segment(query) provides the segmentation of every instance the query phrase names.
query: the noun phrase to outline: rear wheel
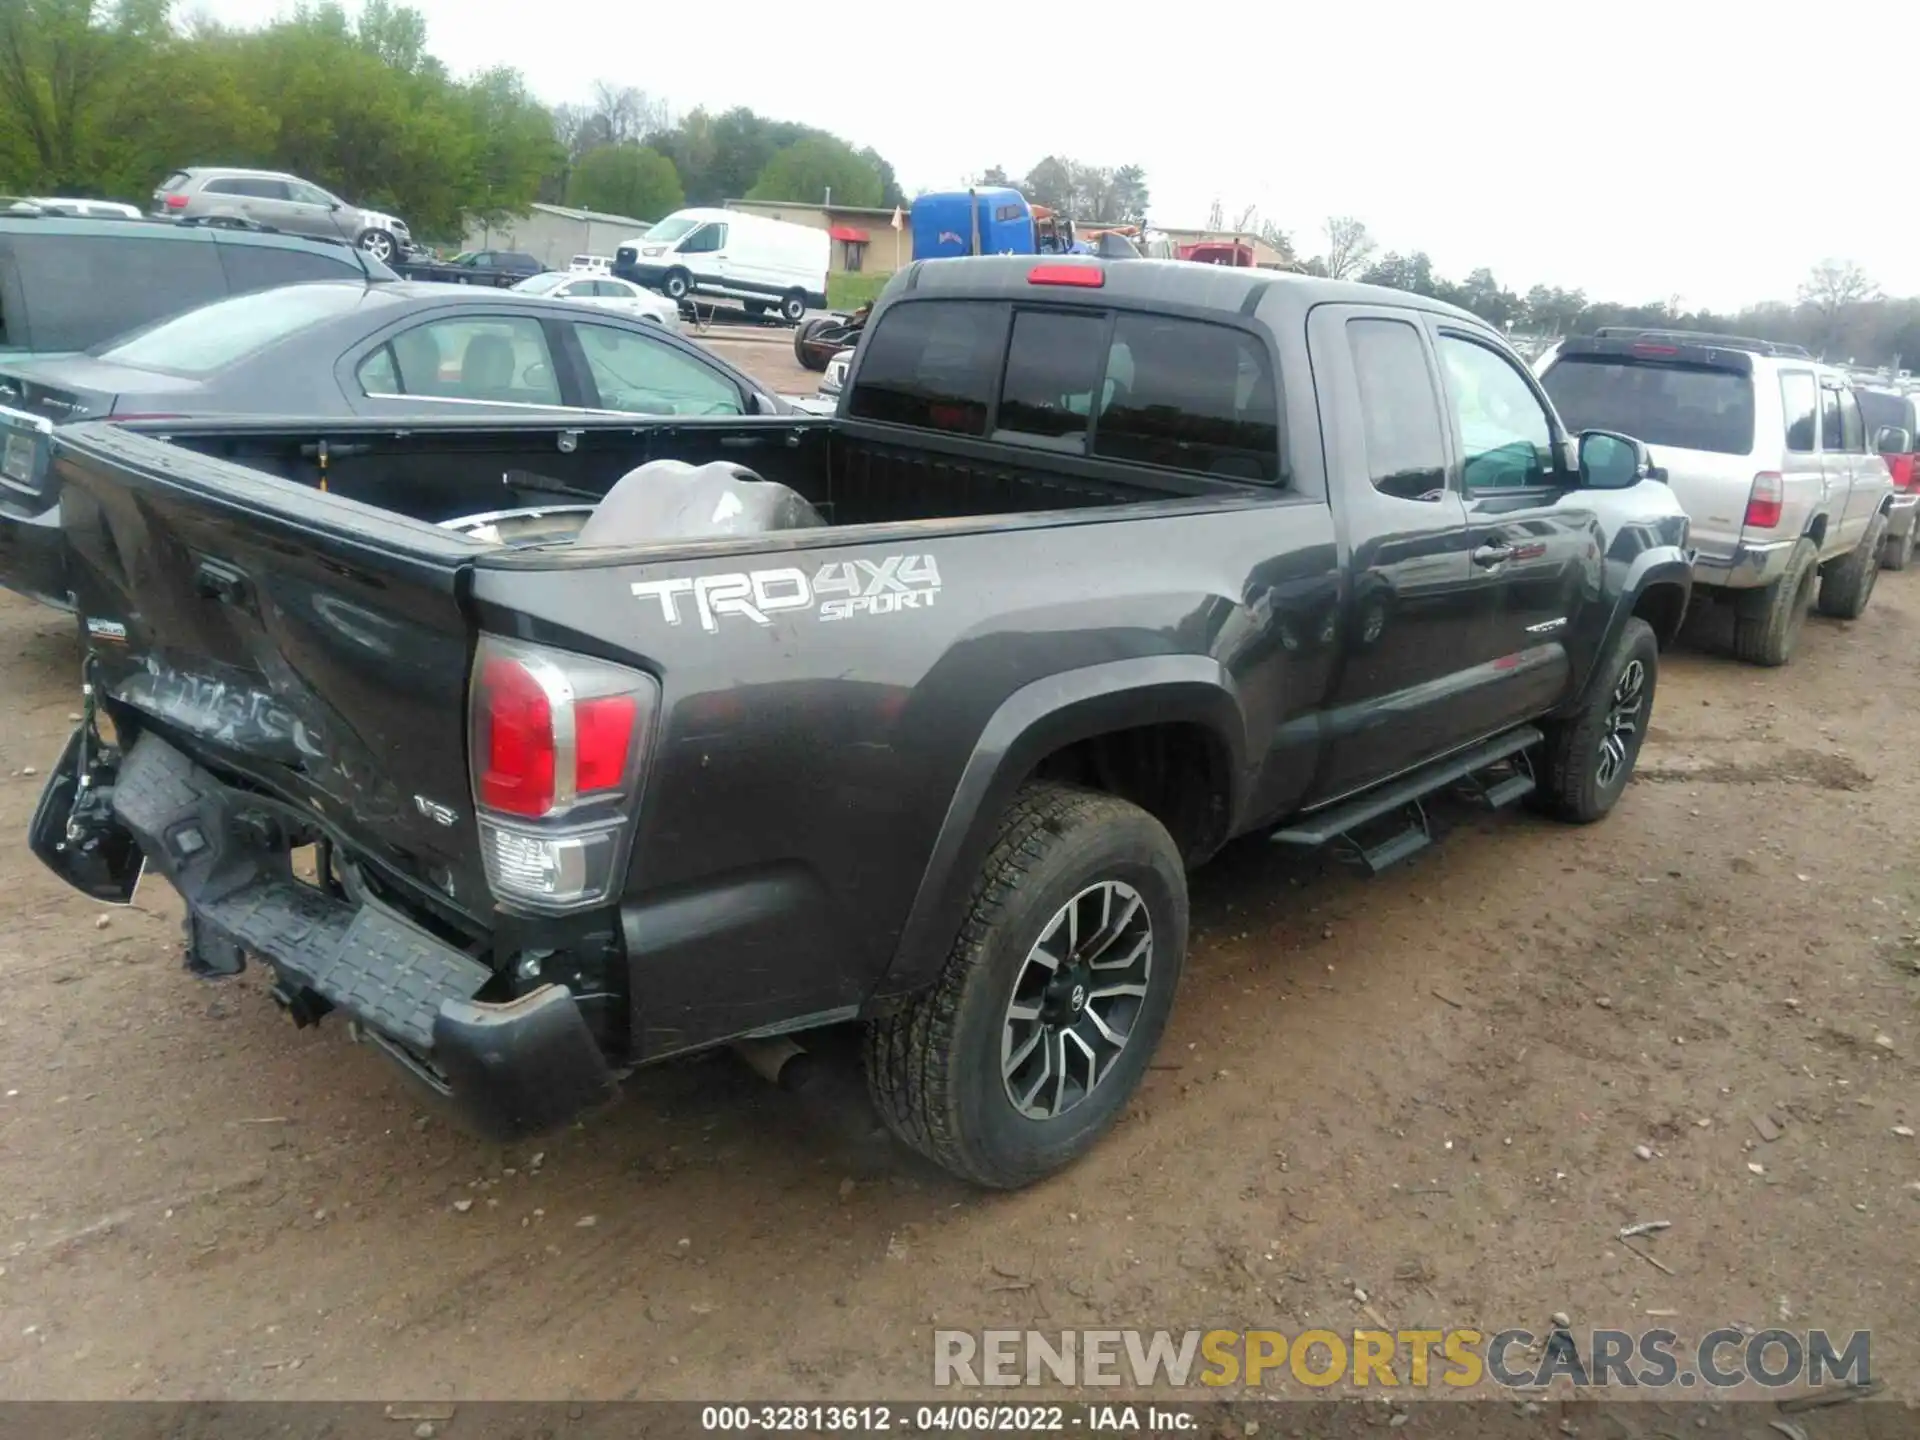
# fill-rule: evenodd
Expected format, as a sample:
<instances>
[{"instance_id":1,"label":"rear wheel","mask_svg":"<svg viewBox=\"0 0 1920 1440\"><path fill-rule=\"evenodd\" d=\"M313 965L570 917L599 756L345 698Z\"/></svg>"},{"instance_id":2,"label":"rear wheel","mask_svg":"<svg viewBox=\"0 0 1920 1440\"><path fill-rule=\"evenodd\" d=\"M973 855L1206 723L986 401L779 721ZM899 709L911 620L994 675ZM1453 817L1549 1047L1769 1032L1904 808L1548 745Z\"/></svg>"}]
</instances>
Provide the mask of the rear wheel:
<instances>
[{"instance_id":1,"label":"rear wheel","mask_svg":"<svg viewBox=\"0 0 1920 1440\"><path fill-rule=\"evenodd\" d=\"M1594 684L1586 704L1578 715L1550 726L1542 752L1542 772L1537 776L1539 807L1568 823L1594 823L1609 813L1625 789L1641 747L1652 710L1659 663L1658 642L1650 623L1630 616Z\"/></svg>"},{"instance_id":2,"label":"rear wheel","mask_svg":"<svg viewBox=\"0 0 1920 1440\"><path fill-rule=\"evenodd\" d=\"M794 334L794 349L796 360L806 369L822 373L829 362L829 356L811 345L812 338L833 322L827 317L816 317L801 324Z\"/></svg>"},{"instance_id":3,"label":"rear wheel","mask_svg":"<svg viewBox=\"0 0 1920 1440\"><path fill-rule=\"evenodd\" d=\"M1804 537L1793 548L1785 571L1772 585L1741 598L1734 629L1734 650L1737 658L1748 663L1772 667L1786 664L1799 638L1817 581L1817 550L1812 540Z\"/></svg>"},{"instance_id":4,"label":"rear wheel","mask_svg":"<svg viewBox=\"0 0 1920 1440\"><path fill-rule=\"evenodd\" d=\"M390 233L381 229L369 229L360 234L357 241L358 248L382 264L391 264L398 254L398 244Z\"/></svg>"},{"instance_id":5,"label":"rear wheel","mask_svg":"<svg viewBox=\"0 0 1920 1440\"><path fill-rule=\"evenodd\" d=\"M1836 619L1849 620L1858 618L1867 607L1877 581L1888 518L1884 513L1874 516L1860 542L1844 559L1829 567L1820 584L1818 604L1821 613Z\"/></svg>"},{"instance_id":6,"label":"rear wheel","mask_svg":"<svg viewBox=\"0 0 1920 1440\"><path fill-rule=\"evenodd\" d=\"M807 307L807 299L803 292L796 290L788 293L781 302L781 316L790 323L798 324L805 318Z\"/></svg>"},{"instance_id":7,"label":"rear wheel","mask_svg":"<svg viewBox=\"0 0 1920 1440\"><path fill-rule=\"evenodd\" d=\"M746 314L753 317L761 317L766 314L768 307L768 302L748 300L742 302Z\"/></svg>"},{"instance_id":8,"label":"rear wheel","mask_svg":"<svg viewBox=\"0 0 1920 1440\"><path fill-rule=\"evenodd\" d=\"M1034 1182L1079 1158L1112 1125L1143 1077L1167 1020L1186 947L1188 902L1182 858L1163 825L1138 807L1113 797L1053 783L1023 788L1001 819L998 835L979 873L959 936L932 988L870 1026L865 1044L869 1091L883 1119L901 1140L952 1173L981 1186L1010 1189Z\"/></svg>"}]
</instances>

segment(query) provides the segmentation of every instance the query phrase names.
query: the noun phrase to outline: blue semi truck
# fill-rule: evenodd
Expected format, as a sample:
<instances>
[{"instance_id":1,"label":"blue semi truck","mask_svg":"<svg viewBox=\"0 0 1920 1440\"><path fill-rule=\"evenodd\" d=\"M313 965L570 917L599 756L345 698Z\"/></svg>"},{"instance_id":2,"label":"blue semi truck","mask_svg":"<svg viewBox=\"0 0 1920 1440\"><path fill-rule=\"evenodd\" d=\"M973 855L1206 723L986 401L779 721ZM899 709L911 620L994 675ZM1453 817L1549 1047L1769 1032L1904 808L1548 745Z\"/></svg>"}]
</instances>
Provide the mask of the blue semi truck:
<instances>
[{"instance_id":1,"label":"blue semi truck","mask_svg":"<svg viewBox=\"0 0 1920 1440\"><path fill-rule=\"evenodd\" d=\"M1093 249L1076 238L1072 220L1028 201L1019 191L1008 187L975 187L965 190L926 193L913 200L909 220L912 261L986 255L1093 254ZM856 343L870 307L864 307L846 316L819 317L802 324L795 332L795 357L808 369L824 372L833 356Z\"/></svg>"}]
</instances>

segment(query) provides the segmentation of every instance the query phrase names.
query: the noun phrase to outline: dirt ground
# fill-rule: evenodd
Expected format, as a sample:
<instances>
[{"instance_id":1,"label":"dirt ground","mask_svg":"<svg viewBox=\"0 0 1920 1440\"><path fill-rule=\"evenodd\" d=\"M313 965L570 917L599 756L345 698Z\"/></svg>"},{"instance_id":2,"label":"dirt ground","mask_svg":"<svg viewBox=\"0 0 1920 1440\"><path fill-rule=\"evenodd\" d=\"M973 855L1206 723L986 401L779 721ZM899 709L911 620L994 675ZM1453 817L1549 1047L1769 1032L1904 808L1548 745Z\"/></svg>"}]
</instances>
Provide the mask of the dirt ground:
<instances>
[{"instance_id":1,"label":"dirt ground","mask_svg":"<svg viewBox=\"0 0 1920 1440\"><path fill-rule=\"evenodd\" d=\"M1920 575L1888 575L1861 622L1810 621L1799 659L1762 673L1716 654L1709 624L1666 660L1641 772L1608 824L1576 831L1520 815L1461 816L1447 842L1377 879L1243 844L1195 879L1195 947L1161 1060L1120 1126L1090 1158L1057 1180L1009 1197L969 1193L880 1139L852 1084L805 1108L724 1054L641 1073L616 1108L538 1145L492 1148L429 1117L397 1071L334 1023L296 1032L268 1000L257 972L222 986L193 981L177 966L177 900L158 882L111 916L63 889L29 858L20 837L74 709L79 658L68 620L0 596L0 1398L885 1398L929 1393L932 1327L1304 1327L1366 1324L1355 1288L1390 1325L1545 1326L1557 1310L1580 1326L1672 1327L1688 1340L1721 1325L1874 1330L1874 1369L1898 1396L1920 1394L1920 1141L1894 1129L1920 1125L1920 774L1912 739L1920 703ZM1654 1218L1669 1228L1632 1253L1615 1231Z\"/></svg>"}]
</instances>

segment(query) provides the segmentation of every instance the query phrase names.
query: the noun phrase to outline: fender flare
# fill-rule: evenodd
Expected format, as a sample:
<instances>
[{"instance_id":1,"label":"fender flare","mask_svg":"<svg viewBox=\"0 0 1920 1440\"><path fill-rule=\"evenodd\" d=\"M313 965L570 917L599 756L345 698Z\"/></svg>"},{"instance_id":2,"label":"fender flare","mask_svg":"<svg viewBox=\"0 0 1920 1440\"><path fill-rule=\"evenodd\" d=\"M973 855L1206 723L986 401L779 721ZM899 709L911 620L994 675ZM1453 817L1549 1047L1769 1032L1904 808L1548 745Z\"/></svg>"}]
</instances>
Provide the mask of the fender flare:
<instances>
[{"instance_id":1,"label":"fender flare","mask_svg":"<svg viewBox=\"0 0 1920 1440\"><path fill-rule=\"evenodd\" d=\"M1680 623L1683 625L1693 586L1693 566L1686 553L1675 546L1662 546L1644 551L1636 558L1602 635L1586 677L1573 704L1566 713L1573 713L1586 701L1600 677L1600 663L1611 652L1642 597L1656 585L1673 585L1681 589L1686 603L1682 606Z\"/></svg>"},{"instance_id":2,"label":"fender flare","mask_svg":"<svg viewBox=\"0 0 1920 1440\"><path fill-rule=\"evenodd\" d=\"M1101 663L1034 680L1009 695L987 720L960 776L900 933L893 957L871 998L882 999L909 994L931 983L947 956L961 924L975 875L993 841L995 825L1020 785L1042 759L1065 746L1103 734L1155 724L1194 724L1210 734L1226 769L1229 813L1224 833L1231 834L1245 803L1250 752L1243 709L1233 679L1214 657L1195 655L1160 655Z\"/></svg>"}]
</instances>

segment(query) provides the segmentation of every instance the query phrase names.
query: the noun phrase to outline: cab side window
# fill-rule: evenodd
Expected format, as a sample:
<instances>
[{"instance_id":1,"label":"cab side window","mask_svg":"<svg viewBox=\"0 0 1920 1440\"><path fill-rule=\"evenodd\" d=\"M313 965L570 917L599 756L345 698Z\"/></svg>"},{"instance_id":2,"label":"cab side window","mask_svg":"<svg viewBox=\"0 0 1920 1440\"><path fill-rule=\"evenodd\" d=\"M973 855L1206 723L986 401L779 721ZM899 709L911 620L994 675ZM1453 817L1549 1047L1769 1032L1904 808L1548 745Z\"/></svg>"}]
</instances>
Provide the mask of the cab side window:
<instances>
[{"instance_id":1,"label":"cab side window","mask_svg":"<svg viewBox=\"0 0 1920 1440\"><path fill-rule=\"evenodd\" d=\"M1438 348L1461 449L1463 487L1468 491L1525 488L1552 484L1556 474L1549 414L1517 367L1496 351L1458 335L1444 333L1439 336Z\"/></svg>"},{"instance_id":2,"label":"cab side window","mask_svg":"<svg viewBox=\"0 0 1920 1440\"><path fill-rule=\"evenodd\" d=\"M1373 484L1381 493L1408 500L1438 499L1445 490L1446 458L1442 417L1419 330L1405 321L1378 319L1349 320L1346 329L1360 400L1369 473Z\"/></svg>"}]
</instances>

